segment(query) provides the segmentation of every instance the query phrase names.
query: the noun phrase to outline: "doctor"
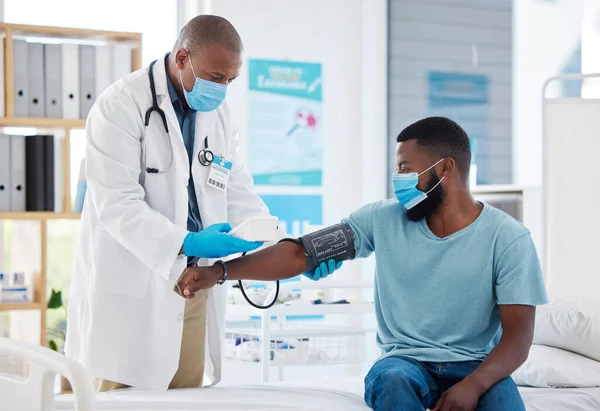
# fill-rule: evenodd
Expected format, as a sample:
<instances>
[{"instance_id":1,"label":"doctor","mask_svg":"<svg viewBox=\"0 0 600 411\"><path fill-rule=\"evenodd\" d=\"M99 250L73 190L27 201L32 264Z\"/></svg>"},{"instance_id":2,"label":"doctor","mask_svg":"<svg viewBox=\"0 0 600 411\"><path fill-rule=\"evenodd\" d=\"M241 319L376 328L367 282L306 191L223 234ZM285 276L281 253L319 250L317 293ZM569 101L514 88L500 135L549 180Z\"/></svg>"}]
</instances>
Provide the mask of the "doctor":
<instances>
[{"instance_id":1,"label":"doctor","mask_svg":"<svg viewBox=\"0 0 600 411\"><path fill-rule=\"evenodd\" d=\"M261 245L233 238L227 232L248 217L270 214L267 208L253 189L252 179L238 150L239 131L224 100L228 84L239 75L242 62L242 41L230 22L216 16L202 15L193 19L183 28L171 53L112 85L97 100L88 117L86 127L86 175L88 186L70 293L66 355L83 364L96 381L96 390L105 391L131 386L160 390L214 385L220 381L227 288L214 288L187 301L172 291L177 279L188 264L209 265L219 258L256 249ZM324 265L306 276L318 279L331 273L337 267Z\"/></svg>"}]
</instances>

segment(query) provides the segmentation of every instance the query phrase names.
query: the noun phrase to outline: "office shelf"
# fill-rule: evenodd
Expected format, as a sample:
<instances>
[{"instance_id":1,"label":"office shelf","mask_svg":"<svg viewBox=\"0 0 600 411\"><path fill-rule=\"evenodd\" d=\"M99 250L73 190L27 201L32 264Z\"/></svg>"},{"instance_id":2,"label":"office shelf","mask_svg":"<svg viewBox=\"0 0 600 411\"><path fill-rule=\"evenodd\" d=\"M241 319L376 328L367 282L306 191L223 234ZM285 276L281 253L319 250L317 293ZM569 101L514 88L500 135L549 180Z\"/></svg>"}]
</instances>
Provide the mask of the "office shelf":
<instances>
[{"instance_id":1,"label":"office shelf","mask_svg":"<svg viewBox=\"0 0 600 411\"><path fill-rule=\"evenodd\" d=\"M0 120L0 126L19 127L28 127L51 128L67 128L78 129L85 128L85 120L56 119L54 118L40 118L18 117L2 117Z\"/></svg>"},{"instance_id":2,"label":"office shelf","mask_svg":"<svg viewBox=\"0 0 600 411\"><path fill-rule=\"evenodd\" d=\"M76 220L80 219L80 213L68 212L0 212L0 220L54 220L63 219Z\"/></svg>"},{"instance_id":3,"label":"office shelf","mask_svg":"<svg viewBox=\"0 0 600 411\"><path fill-rule=\"evenodd\" d=\"M97 40L116 41L124 42L125 41L141 42L141 34L132 32L120 32L101 30L83 29L67 27L41 26L37 26L20 24L0 23L0 30L10 31L19 36L28 36L60 38Z\"/></svg>"},{"instance_id":4,"label":"office shelf","mask_svg":"<svg viewBox=\"0 0 600 411\"><path fill-rule=\"evenodd\" d=\"M85 129L86 119L15 117L15 100L14 91L15 70L23 70L23 67L15 67L14 56L14 41L23 39L41 43L63 43L65 38L76 43L105 42L110 45L118 43L131 46L131 71L140 70L141 64L142 35L138 33L56 27L0 23L0 32L3 36L3 71L4 95L0 97L4 99L4 117L0 117L0 127L18 127L42 129L49 129L43 134L55 134L63 139L62 161L54 166L61 169L63 191L61 209L72 210L71 197L71 134L74 129ZM47 302L48 238L48 221L59 220L79 220L80 213L68 212L0 212L0 222L4 220L34 220L40 227L40 269L33 277L34 303L14 304L0 304L0 311L19 310L39 310L41 315L40 330L40 344L47 346L47 325L46 320Z\"/></svg>"},{"instance_id":5,"label":"office shelf","mask_svg":"<svg viewBox=\"0 0 600 411\"><path fill-rule=\"evenodd\" d=\"M9 311L30 310L40 310L43 308L43 304L39 302L34 302L32 303L0 303L0 311Z\"/></svg>"}]
</instances>

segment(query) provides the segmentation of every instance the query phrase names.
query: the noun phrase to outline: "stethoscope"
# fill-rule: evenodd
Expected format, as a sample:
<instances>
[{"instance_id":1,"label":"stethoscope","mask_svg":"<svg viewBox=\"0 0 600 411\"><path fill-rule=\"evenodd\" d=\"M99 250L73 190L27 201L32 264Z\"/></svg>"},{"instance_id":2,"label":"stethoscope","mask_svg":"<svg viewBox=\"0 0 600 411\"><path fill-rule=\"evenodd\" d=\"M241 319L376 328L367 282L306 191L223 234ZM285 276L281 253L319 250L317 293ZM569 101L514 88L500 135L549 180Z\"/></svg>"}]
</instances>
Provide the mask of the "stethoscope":
<instances>
[{"instance_id":1,"label":"stethoscope","mask_svg":"<svg viewBox=\"0 0 600 411\"><path fill-rule=\"evenodd\" d=\"M174 152L171 140L169 135L169 131L165 112L160 108L158 104L153 73L153 67L157 61L157 59L150 64L149 69L150 90L152 97L152 106L145 112L145 128L149 126L151 115L154 112L158 113L161 118L163 124L166 131L171 153L171 159L169 167L166 170L162 171L157 168L145 166L146 172L151 174L162 173L166 173L170 171L173 165L174 159ZM208 146L208 136L206 136L204 140L204 148L198 154L198 160L202 166L210 166L214 160L214 155ZM146 139L144 139L144 164L146 164L146 154L147 150L145 149Z\"/></svg>"},{"instance_id":2,"label":"stethoscope","mask_svg":"<svg viewBox=\"0 0 600 411\"><path fill-rule=\"evenodd\" d=\"M157 112L161 118L166 132L170 147L171 153L171 161L169 167L163 171L153 167L146 167L146 172L151 174L162 173L166 173L171 170L174 160L174 155L172 143L169 134L168 126L165 113L158 105L153 72L153 67L156 62L156 60L150 64L149 69L150 88L152 96L152 106L145 112L145 127L147 128L149 124L151 115L153 112ZM206 136L204 140L204 148L198 154L198 159L201 165L206 166L210 166L214 160L214 155L208 146L208 136ZM241 280L238 280L239 287L244 297L250 305L256 308L263 309L267 309L271 307L277 302L279 291L279 281L276 281L276 290L272 302L267 305L263 306L254 303L246 294ZM146 151L144 146L144 164L146 164Z\"/></svg>"}]
</instances>

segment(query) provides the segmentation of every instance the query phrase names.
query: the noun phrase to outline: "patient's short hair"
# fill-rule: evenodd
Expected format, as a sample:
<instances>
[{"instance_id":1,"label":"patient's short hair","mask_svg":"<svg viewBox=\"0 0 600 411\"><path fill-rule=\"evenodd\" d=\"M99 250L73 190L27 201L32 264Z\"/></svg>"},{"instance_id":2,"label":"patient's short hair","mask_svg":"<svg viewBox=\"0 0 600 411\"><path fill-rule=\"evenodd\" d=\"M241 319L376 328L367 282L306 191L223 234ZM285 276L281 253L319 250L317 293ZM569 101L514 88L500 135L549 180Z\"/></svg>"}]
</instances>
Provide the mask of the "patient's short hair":
<instances>
[{"instance_id":1,"label":"patient's short hair","mask_svg":"<svg viewBox=\"0 0 600 411\"><path fill-rule=\"evenodd\" d=\"M461 127L454 121L445 117L429 117L418 121L408 126L398 135L396 139L398 143L404 142L410 140L416 140L417 146L429 151L433 156L437 158L449 157L453 158L464 179L468 179L469 172L471 161L471 149L469 137L462 127Z\"/></svg>"}]
</instances>

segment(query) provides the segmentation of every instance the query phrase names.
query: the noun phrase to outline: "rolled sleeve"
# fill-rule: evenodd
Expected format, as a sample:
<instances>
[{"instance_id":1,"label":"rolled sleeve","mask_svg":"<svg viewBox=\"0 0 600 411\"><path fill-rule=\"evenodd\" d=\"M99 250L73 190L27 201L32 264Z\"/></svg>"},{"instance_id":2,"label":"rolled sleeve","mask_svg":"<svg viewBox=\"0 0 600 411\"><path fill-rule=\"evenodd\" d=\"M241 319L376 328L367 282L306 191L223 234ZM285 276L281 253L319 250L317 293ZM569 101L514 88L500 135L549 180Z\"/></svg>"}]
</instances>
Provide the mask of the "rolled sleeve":
<instances>
[{"instance_id":1,"label":"rolled sleeve","mask_svg":"<svg viewBox=\"0 0 600 411\"><path fill-rule=\"evenodd\" d=\"M368 258L375 250L374 244L373 227L373 209L376 203L373 203L362 207L353 213L348 218L341 220L349 225L355 236L355 246L356 258Z\"/></svg>"}]
</instances>

